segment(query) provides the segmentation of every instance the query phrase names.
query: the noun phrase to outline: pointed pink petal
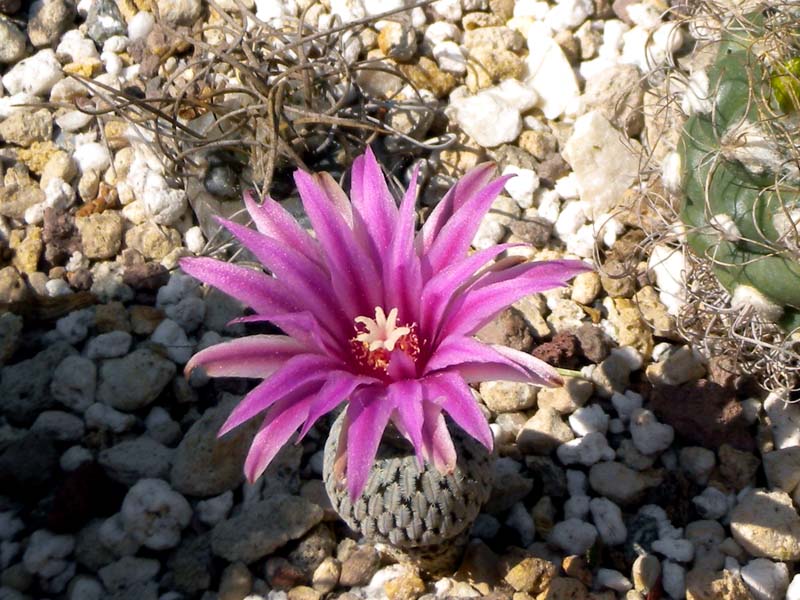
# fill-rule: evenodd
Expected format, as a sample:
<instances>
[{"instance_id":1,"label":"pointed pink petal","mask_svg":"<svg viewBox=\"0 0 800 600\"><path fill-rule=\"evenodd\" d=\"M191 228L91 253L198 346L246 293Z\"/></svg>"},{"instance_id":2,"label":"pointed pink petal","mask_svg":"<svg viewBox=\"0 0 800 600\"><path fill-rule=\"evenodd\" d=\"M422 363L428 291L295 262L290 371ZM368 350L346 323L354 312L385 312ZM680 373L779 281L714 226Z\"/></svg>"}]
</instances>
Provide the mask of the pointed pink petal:
<instances>
[{"instance_id":1,"label":"pointed pink petal","mask_svg":"<svg viewBox=\"0 0 800 600\"><path fill-rule=\"evenodd\" d=\"M342 357L344 350L341 345L333 338L329 332L323 329L311 313L307 311L300 312L275 314L266 313L241 317L231 320L230 324L245 323L268 322L272 323L278 327L287 335L297 340L307 348L311 348L320 352Z\"/></svg>"},{"instance_id":2,"label":"pointed pink petal","mask_svg":"<svg viewBox=\"0 0 800 600\"><path fill-rule=\"evenodd\" d=\"M327 172L316 173L315 180L327 198L340 214L350 229L354 229L354 217L351 202L339 185Z\"/></svg>"},{"instance_id":3,"label":"pointed pink petal","mask_svg":"<svg viewBox=\"0 0 800 600\"><path fill-rule=\"evenodd\" d=\"M491 163L483 163L468 172L453 186L436 206L427 218L416 240L417 251L419 255L427 254L435 240L447 222L460 207L488 184L495 170L495 165Z\"/></svg>"},{"instance_id":4,"label":"pointed pink petal","mask_svg":"<svg viewBox=\"0 0 800 600\"><path fill-rule=\"evenodd\" d=\"M244 193L244 203L258 231L263 234L293 248L315 263L322 265L322 260L320 255L318 243L301 227L297 221L286 209L273 199L269 197L264 198L263 203L259 204L251 190Z\"/></svg>"},{"instance_id":5,"label":"pointed pink petal","mask_svg":"<svg viewBox=\"0 0 800 600\"><path fill-rule=\"evenodd\" d=\"M345 401L359 386L380 384L379 380L369 377L357 376L345 371L336 371L329 374L327 380L314 399L305 422L300 432L298 441L303 439L319 418L335 409L338 405Z\"/></svg>"},{"instance_id":6,"label":"pointed pink petal","mask_svg":"<svg viewBox=\"0 0 800 600\"><path fill-rule=\"evenodd\" d=\"M185 372L187 376L197 367L202 367L209 377L236 377L265 378L292 357L309 352L308 347L298 341L284 335L253 335L214 345L195 354L186 365Z\"/></svg>"},{"instance_id":7,"label":"pointed pink petal","mask_svg":"<svg viewBox=\"0 0 800 600\"><path fill-rule=\"evenodd\" d=\"M262 272L209 258L187 258L179 259L180 267L184 272L208 285L215 287L257 311L269 313L279 312L284 313L298 310L296 295L291 293L282 283Z\"/></svg>"},{"instance_id":8,"label":"pointed pink petal","mask_svg":"<svg viewBox=\"0 0 800 600\"><path fill-rule=\"evenodd\" d=\"M563 385L564 381L560 375L552 366L541 360L527 353L519 351L509 347L500 345L492 345L491 347L500 354L522 367L531 373L532 377L531 384L553 387L557 387Z\"/></svg>"},{"instance_id":9,"label":"pointed pink petal","mask_svg":"<svg viewBox=\"0 0 800 600\"><path fill-rule=\"evenodd\" d=\"M422 388L418 380L411 379L394 382L386 388L390 404L395 406L396 421L414 448L420 467L423 463L423 453L422 430L424 417L423 412L423 403Z\"/></svg>"},{"instance_id":10,"label":"pointed pink petal","mask_svg":"<svg viewBox=\"0 0 800 600\"><path fill-rule=\"evenodd\" d=\"M380 167L370 147L367 147L366 152L355 160L352 165L350 194L353 206L364 224L375 250L379 255L383 255L388 249L397 216L397 210L394 199L389 190Z\"/></svg>"},{"instance_id":11,"label":"pointed pink petal","mask_svg":"<svg viewBox=\"0 0 800 600\"><path fill-rule=\"evenodd\" d=\"M380 305L382 298L382 283L371 257L367 255L357 242L352 231L331 204L315 178L301 171L296 171L294 176L302 201L324 253L325 260L330 270L334 293L347 317L352 320L357 316L374 314L375 307Z\"/></svg>"},{"instance_id":12,"label":"pointed pink petal","mask_svg":"<svg viewBox=\"0 0 800 600\"><path fill-rule=\"evenodd\" d=\"M445 339L434 351L425 366L424 374L429 375L433 373L454 367L476 363L481 364L501 364L518 371L518 377L527 378L528 374L523 368L501 354L493 347L488 346L471 337L461 336L452 336Z\"/></svg>"},{"instance_id":13,"label":"pointed pink petal","mask_svg":"<svg viewBox=\"0 0 800 600\"><path fill-rule=\"evenodd\" d=\"M348 406L348 413L349 425L347 437L347 486L351 502L355 502L362 492L365 486L377 452L383 433L391 415L393 408L382 389L366 388L355 393Z\"/></svg>"},{"instance_id":14,"label":"pointed pink petal","mask_svg":"<svg viewBox=\"0 0 800 600\"><path fill-rule=\"evenodd\" d=\"M387 373L390 379L394 381L405 379L412 379L417 377L417 367L415 361L408 355L400 349L397 348L392 351L387 369Z\"/></svg>"},{"instance_id":15,"label":"pointed pink petal","mask_svg":"<svg viewBox=\"0 0 800 600\"><path fill-rule=\"evenodd\" d=\"M420 262L414 247L414 229L418 168L413 173L399 210L397 221L388 251L385 255L383 267L385 290L384 306L392 308L397 306L400 322L409 323L417 321L419 311L422 282Z\"/></svg>"},{"instance_id":16,"label":"pointed pink petal","mask_svg":"<svg viewBox=\"0 0 800 600\"><path fill-rule=\"evenodd\" d=\"M445 268L447 264L466 255L468 250L482 219L488 211L496 197L503 189L510 176L505 176L494 180L472 197L467 200L449 219L434 240L428 252L421 256L423 274L434 274Z\"/></svg>"},{"instance_id":17,"label":"pointed pink petal","mask_svg":"<svg viewBox=\"0 0 800 600\"><path fill-rule=\"evenodd\" d=\"M273 407L265 418L263 423L252 442L245 461L244 470L247 480L252 483L260 477L277 454L304 420L308 412L310 403L313 395L308 395L291 403L281 403Z\"/></svg>"},{"instance_id":18,"label":"pointed pink petal","mask_svg":"<svg viewBox=\"0 0 800 600\"><path fill-rule=\"evenodd\" d=\"M224 226L268 269L287 287L293 290L300 305L314 314L320 324L339 335L345 335L351 324L351 318L345 318L336 303L330 303L333 292L329 275L324 269L295 250L242 225L223 219L216 219Z\"/></svg>"},{"instance_id":19,"label":"pointed pink petal","mask_svg":"<svg viewBox=\"0 0 800 600\"><path fill-rule=\"evenodd\" d=\"M425 283L419 304L421 312L420 321L420 328L424 336L433 339L439 328L441 319L451 299L460 292L463 287L470 283L476 272L490 261L494 260L499 254L510 248L518 246L521 244L500 244L474 253L466 258L453 263L448 266Z\"/></svg>"},{"instance_id":20,"label":"pointed pink petal","mask_svg":"<svg viewBox=\"0 0 800 600\"><path fill-rule=\"evenodd\" d=\"M313 386L326 378L330 371L341 368L341 363L329 357L312 354L301 354L291 358L268 378L261 383L243 398L233 410L217 434L221 436L263 411L276 402L300 390L307 392L309 386Z\"/></svg>"},{"instance_id":21,"label":"pointed pink petal","mask_svg":"<svg viewBox=\"0 0 800 600\"><path fill-rule=\"evenodd\" d=\"M591 266L580 261L568 260L557 260L522 264L496 273L492 273L453 300L444 317L438 335L439 339L454 335L471 335L489 322L503 310L518 300L528 295L565 285L571 278L581 273L591 270Z\"/></svg>"},{"instance_id":22,"label":"pointed pink petal","mask_svg":"<svg viewBox=\"0 0 800 600\"><path fill-rule=\"evenodd\" d=\"M456 452L442 412L441 404L424 400L423 407L424 420L422 434L423 452L431 463L442 473L452 473L455 467L457 459Z\"/></svg>"},{"instance_id":23,"label":"pointed pink petal","mask_svg":"<svg viewBox=\"0 0 800 600\"><path fill-rule=\"evenodd\" d=\"M482 444L491 452L493 447L493 437L487 421L480 409L477 401L472 394L470 389L459 375L452 373L442 373L423 379L423 386L425 397L439 404L461 429Z\"/></svg>"}]
</instances>

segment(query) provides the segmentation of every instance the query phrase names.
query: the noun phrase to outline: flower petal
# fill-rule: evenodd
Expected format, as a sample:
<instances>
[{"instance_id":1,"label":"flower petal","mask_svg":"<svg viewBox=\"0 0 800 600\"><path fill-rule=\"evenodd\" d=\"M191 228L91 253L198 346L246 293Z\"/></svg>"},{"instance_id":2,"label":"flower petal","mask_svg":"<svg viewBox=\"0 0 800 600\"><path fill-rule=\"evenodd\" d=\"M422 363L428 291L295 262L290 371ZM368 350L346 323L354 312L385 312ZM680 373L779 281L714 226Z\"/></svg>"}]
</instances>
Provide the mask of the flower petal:
<instances>
[{"instance_id":1,"label":"flower petal","mask_svg":"<svg viewBox=\"0 0 800 600\"><path fill-rule=\"evenodd\" d=\"M353 395L348 407L348 418L349 424L347 436L347 485L351 502L355 502L362 492L366 484L371 469L384 431L394 407L387 401L385 390L375 387L361 389Z\"/></svg>"},{"instance_id":2,"label":"flower petal","mask_svg":"<svg viewBox=\"0 0 800 600\"><path fill-rule=\"evenodd\" d=\"M295 296L283 284L265 273L252 269L209 258L200 257L194 258L187 257L179 260L180 267L186 273L206 284L221 290L259 312L270 313L285 313L300 310Z\"/></svg>"},{"instance_id":3,"label":"flower petal","mask_svg":"<svg viewBox=\"0 0 800 600\"><path fill-rule=\"evenodd\" d=\"M244 470L247 480L252 483L260 477L280 450L284 446L306 417L313 394L291 403L281 403L273 407L265 418L263 423L252 442L245 461Z\"/></svg>"},{"instance_id":4,"label":"flower petal","mask_svg":"<svg viewBox=\"0 0 800 600\"><path fill-rule=\"evenodd\" d=\"M237 377L264 378L270 375L280 366L292 357L309 352L309 348L297 340L281 335L253 335L214 345L195 354L186 365L185 372L188 377L196 367L202 367L209 377Z\"/></svg>"},{"instance_id":5,"label":"flower petal","mask_svg":"<svg viewBox=\"0 0 800 600\"><path fill-rule=\"evenodd\" d=\"M424 418L422 388L419 381L412 379L394 382L387 387L387 393L390 404L394 405L396 418L393 420L399 421L398 425L407 437L414 448L420 467L423 463L423 453L422 430Z\"/></svg>"},{"instance_id":6,"label":"flower petal","mask_svg":"<svg viewBox=\"0 0 800 600\"><path fill-rule=\"evenodd\" d=\"M500 244L477 252L461 260L453 263L427 281L424 286L419 304L420 308L420 327L424 337L434 339L442 317L450 301L475 275L476 271L507 249L518 246L521 244Z\"/></svg>"},{"instance_id":7,"label":"flower petal","mask_svg":"<svg viewBox=\"0 0 800 600\"><path fill-rule=\"evenodd\" d=\"M483 163L472 169L456 182L437 205L427 218L416 239L417 250L419 255L427 254L441 231L448 221L460 207L488 184L495 170L495 165L491 163Z\"/></svg>"},{"instance_id":8,"label":"flower petal","mask_svg":"<svg viewBox=\"0 0 800 600\"><path fill-rule=\"evenodd\" d=\"M424 374L427 375L453 367L457 367L476 363L481 364L500 364L518 371L518 377L525 378L529 375L523 368L496 351L494 347L488 346L471 337L461 336L450 336L439 345L426 363Z\"/></svg>"},{"instance_id":9,"label":"flower petal","mask_svg":"<svg viewBox=\"0 0 800 600\"><path fill-rule=\"evenodd\" d=\"M357 376L345 371L336 371L329 374L327 380L314 399L305 422L300 432L298 441L303 439L319 418L335 409L340 403L346 400L360 386L381 383L372 377Z\"/></svg>"},{"instance_id":10,"label":"flower petal","mask_svg":"<svg viewBox=\"0 0 800 600\"><path fill-rule=\"evenodd\" d=\"M268 408L275 403L292 394L296 394L299 390L307 392L307 388L319 382L327 377L331 370L335 370L341 366L339 362L329 357L313 354L302 354L293 357L286 361L282 366L244 397L234 409L219 431L218 436L221 436Z\"/></svg>"},{"instance_id":11,"label":"flower petal","mask_svg":"<svg viewBox=\"0 0 800 600\"><path fill-rule=\"evenodd\" d=\"M342 357L343 349L331 335L331 334L322 328L314 316L309 311L301 311L292 313L272 314L267 313L240 317L232 320L229 324L244 323L269 322L280 328L285 334L297 340L308 348L324 353L327 353Z\"/></svg>"},{"instance_id":12,"label":"flower petal","mask_svg":"<svg viewBox=\"0 0 800 600\"><path fill-rule=\"evenodd\" d=\"M518 300L528 295L565 285L572 277L592 269L592 267L580 261L570 260L556 260L521 264L502 271L490 274L453 300L443 319L438 335L438 340L453 335L471 335L489 322L503 310Z\"/></svg>"},{"instance_id":13,"label":"flower petal","mask_svg":"<svg viewBox=\"0 0 800 600\"><path fill-rule=\"evenodd\" d=\"M423 386L425 397L439 404L461 429L484 445L490 452L493 447L493 437L487 421L480 409L477 401L472 394L470 389L458 374L446 372L425 378L423 382Z\"/></svg>"},{"instance_id":14,"label":"flower petal","mask_svg":"<svg viewBox=\"0 0 800 600\"><path fill-rule=\"evenodd\" d=\"M400 323L415 323L418 319L422 282L420 262L414 247L414 231L418 168L413 171L412 177L399 209L397 221L388 251L383 256L384 306L397 307Z\"/></svg>"},{"instance_id":15,"label":"flower petal","mask_svg":"<svg viewBox=\"0 0 800 600\"><path fill-rule=\"evenodd\" d=\"M421 258L423 274L431 275L438 272L455 259L463 257L469 248L481 221L489 209L496 196L502 191L506 183L511 176L505 176L494 180L465 202L450 218L436 237L429 249Z\"/></svg>"},{"instance_id":16,"label":"flower petal","mask_svg":"<svg viewBox=\"0 0 800 600\"><path fill-rule=\"evenodd\" d=\"M424 420L422 434L423 452L431 463L442 473L452 473L455 468L457 457L454 445L442 413L442 406L436 402L423 401L423 408Z\"/></svg>"},{"instance_id":17,"label":"flower petal","mask_svg":"<svg viewBox=\"0 0 800 600\"><path fill-rule=\"evenodd\" d=\"M334 333L344 335L351 322L338 309L337 304L329 302L333 292L329 275L323 268L292 248L246 227L224 219L218 219L249 251L287 287L294 291L301 306L314 314L323 326L331 328Z\"/></svg>"},{"instance_id":18,"label":"flower petal","mask_svg":"<svg viewBox=\"0 0 800 600\"><path fill-rule=\"evenodd\" d=\"M359 245L352 231L338 212L334 208L317 182L313 177L301 171L296 171L294 177L304 206L323 250L326 262L330 270L334 293L346 315L351 320L360 315L372 314L376 306L380 305L382 298L382 289L381 280L372 260Z\"/></svg>"},{"instance_id":19,"label":"flower petal","mask_svg":"<svg viewBox=\"0 0 800 600\"><path fill-rule=\"evenodd\" d=\"M279 203L268 196L264 198L262 204L258 203L252 190L244 193L244 203L258 231L263 234L293 248L315 263L322 265L322 260L320 255L318 243L302 228L294 217Z\"/></svg>"},{"instance_id":20,"label":"flower petal","mask_svg":"<svg viewBox=\"0 0 800 600\"><path fill-rule=\"evenodd\" d=\"M365 153L354 160L351 172L351 183L350 194L353 206L360 216L375 250L379 255L383 255L389 246L397 218L397 210L394 199L388 188L386 181L379 165L369 145Z\"/></svg>"},{"instance_id":21,"label":"flower petal","mask_svg":"<svg viewBox=\"0 0 800 600\"><path fill-rule=\"evenodd\" d=\"M509 347L500 345L492 345L491 347L506 358L514 362L528 371L532 374L531 384L553 387L557 387L564 384L563 378L552 366L541 360L527 353L519 351Z\"/></svg>"}]
</instances>

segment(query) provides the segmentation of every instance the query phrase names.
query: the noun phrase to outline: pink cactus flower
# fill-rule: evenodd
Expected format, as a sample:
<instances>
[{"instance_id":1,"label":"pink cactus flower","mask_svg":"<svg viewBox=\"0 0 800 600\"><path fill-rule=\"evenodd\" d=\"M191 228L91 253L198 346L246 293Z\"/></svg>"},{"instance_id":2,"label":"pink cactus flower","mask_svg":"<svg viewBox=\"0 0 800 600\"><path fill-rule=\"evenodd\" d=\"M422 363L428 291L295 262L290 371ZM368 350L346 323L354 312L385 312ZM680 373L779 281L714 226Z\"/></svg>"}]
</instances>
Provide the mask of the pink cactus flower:
<instances>
[{"instance_id":1,"label":"pink cactus flower","mask_svg":"<svg viewBox=\"0 0 800 600\"><path fill-rule=\"evenodd\" d=\"M479 165L452 187L415 235L416 173L398 208L370 149L353 163L350 199L328 174L295 173L295 182L316 237L309 235L279 203L267 197L261 206L248 194L244 200L257 231L223 219L218 220L263 264L268 273L208 258L184 258L180 264L185 272L241 301L256 312L240 321L270 321L287 335L253 335L215 345L196 354L186 366L187 375L200 366L210 376L264 379L234 409L218 434L224 434L260 414L264 420L250 447L244 469L249 481L257 480L283 445L299 430L298 442L320 417L347 403L341 444L340 475L353 500L362 493L385 428L391 421L414 447L418 461L427 461L443 472L452 471L458 458L445 421L445 415L491 451L493 435L467 384L487 380L508 380L546 386L561 386L562 378L551 366L525 353L507 347L480 343L472 335L514 302L527 295L560 286L591 267L581 261L565 260L530 262L496 259L513 245L504 244L469 254L470 244L481 221L508 178L492 179L494 168L492 164Z\"/></svg>"}]
</instances>

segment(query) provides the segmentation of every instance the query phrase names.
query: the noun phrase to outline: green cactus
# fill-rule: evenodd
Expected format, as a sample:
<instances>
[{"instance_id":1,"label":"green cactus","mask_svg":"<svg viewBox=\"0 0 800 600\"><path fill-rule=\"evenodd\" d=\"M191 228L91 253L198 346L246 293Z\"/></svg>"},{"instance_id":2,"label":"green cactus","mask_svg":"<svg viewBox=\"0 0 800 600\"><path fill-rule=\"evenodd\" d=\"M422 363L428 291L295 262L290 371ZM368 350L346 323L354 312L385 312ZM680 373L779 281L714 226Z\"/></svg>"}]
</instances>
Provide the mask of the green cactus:
<instances>
[{"instance_id":1,"label":"green cactus","mask_svg":"<svg viewBox=\"0 0 800 600\"><path fill-rule=\"evenodd\" d=\"M798 218L787 216L800 207L800 192L796 186L777 183L781 174L770 168L756 169L750 168L723 150L724 143L736 143L736 131L760 131L769 141L771 130L761 128L767 118L789 119L796 108L800 58L789 58L768 66L759 55L758 42L764 31L764 16L758 13L727 29L720 42L716 61L709 70L709 89L714 106L708 114L693 114L685 124L678 147L684 177L683 188L685 199L680 215L688 230L688 243L694 254L711 260L717 280L733 295L740 286L749 286L778 308L778 324L788 332L800 326L800 267L797 250L787 244L785 228ZM728 230L720 226L723 219Z\"/></svg>"}]
</instances>

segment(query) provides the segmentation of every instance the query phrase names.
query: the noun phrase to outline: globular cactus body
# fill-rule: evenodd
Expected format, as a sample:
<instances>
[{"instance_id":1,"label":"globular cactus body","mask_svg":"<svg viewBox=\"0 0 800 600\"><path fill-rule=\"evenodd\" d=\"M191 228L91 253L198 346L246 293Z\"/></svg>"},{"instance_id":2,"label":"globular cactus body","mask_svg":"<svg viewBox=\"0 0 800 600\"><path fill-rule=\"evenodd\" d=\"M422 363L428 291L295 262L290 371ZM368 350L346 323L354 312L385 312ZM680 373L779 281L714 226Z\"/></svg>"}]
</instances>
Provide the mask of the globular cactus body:
<instances>
[{"instance_id":1,"label":"globular cactus body","mask_svg":"<svg viewBox=\"0 0 800 600\"><path fill-rule=\"evenodd\" d=\"M709 91L714 107L709 113L691 115L685 124L678 149L684 175L681 218L687 229L687 241L694 254L709 259L720 283L736 298L738 289L762 296L766 303L778 309L773 315L784 330L790 331L800 326L800 266L795 228L800 212L800 192L795 182L786 182L781 170L791 161L789 156L783 165L770 131L762 128L766 118L788 118L786 110L793 110L793 62L784 62L784 69L765 65L757 41L763 30L763 14L755 14L727 30L720 41L716 60L709 70ZM779 155L773 164L752 165L737 158L737 145L742 152L752 152L754 136L765 143L766 152Z\"/></svg>"}]
</instances>

